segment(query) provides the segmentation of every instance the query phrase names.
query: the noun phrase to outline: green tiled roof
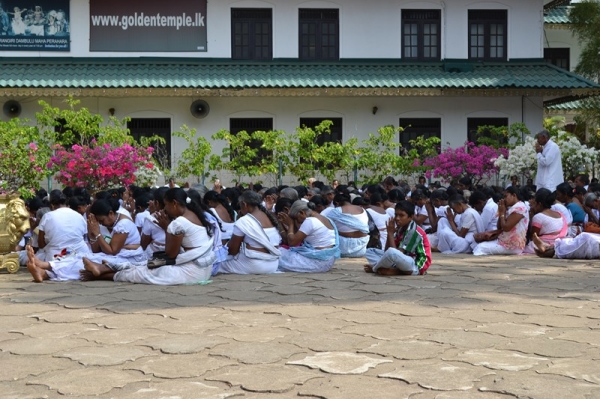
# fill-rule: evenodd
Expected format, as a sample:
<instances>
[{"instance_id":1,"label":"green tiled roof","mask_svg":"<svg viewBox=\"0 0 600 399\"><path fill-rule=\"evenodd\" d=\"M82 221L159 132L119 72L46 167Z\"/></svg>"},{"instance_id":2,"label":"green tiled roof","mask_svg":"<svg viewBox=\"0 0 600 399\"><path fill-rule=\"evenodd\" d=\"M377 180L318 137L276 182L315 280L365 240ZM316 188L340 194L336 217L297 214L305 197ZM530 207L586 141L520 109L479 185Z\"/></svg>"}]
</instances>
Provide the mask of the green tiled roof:
<instances>
[{"instance_id":1,"label":"green tiled roof","mask_svg":"<svg viewBox=\"0 0 600 399\"><path fill-rule=\"evenodd\" d=\"M600 86L574 74L537 60L525 60L500 63L472 63L462 60L416 64L393 60L344 60L333 63L314 63L276 60L263 63L244 63L226 60L170 59L89 59L46 58L42 59L0 59L0 88L90 88L95 89L152 88L239 89L262 88L400 88L461 89L587 89L598 90ZM465 70L459 73L456 68Z\"/></svg>"},{"instance_id":2,"label":"green tiled roof","mask_svg":"<svg viewBox=\"0 0 600 399\"><path fill-rule=\"evenodd\" d=\"M549 110L556 111L576 111L581 110L584 108L582 102L579 100L574 100L576 101L571 101L559 104L552 105L545 107Z\"/></svg>"},{"instance_id":3,"label":"green tiled roof","mask_svg":"<svg viewBox=\"0 0 600 399\"><path fill-rule=\"evenodd\" d=\"M565 7L559 7L553 8L545 12L544 17L544 22L547 24L569 24L570 22L569 16L570 6Z\"/></svg>"}]
</instances>

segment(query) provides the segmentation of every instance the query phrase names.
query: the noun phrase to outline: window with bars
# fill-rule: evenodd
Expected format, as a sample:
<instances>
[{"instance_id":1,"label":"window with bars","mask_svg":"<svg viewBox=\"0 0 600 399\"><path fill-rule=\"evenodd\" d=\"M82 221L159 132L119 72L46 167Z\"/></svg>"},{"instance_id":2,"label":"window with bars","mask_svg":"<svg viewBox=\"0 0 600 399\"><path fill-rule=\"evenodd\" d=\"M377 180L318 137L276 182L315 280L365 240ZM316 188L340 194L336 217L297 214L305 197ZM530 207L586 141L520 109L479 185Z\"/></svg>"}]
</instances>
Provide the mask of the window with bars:
<instances>
[{"instance_id":1,"label":"window with bars","mask_svg":"<svg viewBox=\"0 0 600 399\"><path fill-rule=\"evenodd\" d=\"M440 10L402 10L402 57L406 59L421 60L441 60L441 23Z\"/></svg>"},{"instance_id":2,"label":"window with bars","mask_svg":"<svg viewBox=\"0 0 600 399\"><path fill-rule=\"evenodd\" d=\"M412 148L410 141L416 139L421 136L426 139L432 137L437 137L441 139L441 118L401 118L398 125L404 129L400 134L400 143L402 146L400 149L401 156L406 153Z\"/></svg>"},{"instance_id":3,"label":"window with bars","mask_svg":"<svg viewBox=\"0 0 600 399\"><path fill-rule=\"evenodd\" d=\"M468 14L469 44L469 59L482 60L507 60L507 10L469 10Z\"/></svg>"},{"instance_id":4,"label":"window with bars","mask_svg":"<svg viewBox=\"0 0 600 399\"><path fill-rule=\"evenodd\" d=\"M339 9L299 9L299 58L309 60L339 60Z\"/></svg>"},{"instance_id":5,"label":"window with bars","mask_svg":"<svg viewBox=\"0 0 600 399\"><path fill-rule=\"evenodd\" d=\"M240 132L244 131L250 135L255 132L260 131L268 132L273 130L273 118L230 118L230 133L235 135ZM250 140L249 146L253 149L258 150L257 155L257 159L267 158L273 156L272 152L261 148L262 144L259 140Z\"/></svg>"},{"instance_id":6,"label":"window with bars","mask_svg":"<svg viewBox=\"0 0 600 399\"><path fill-rule=\"evenodd\" d=\"M545 61L565 70L570 70L570 48L544 48L544 57Z\"/></svg>"},{"instance_id":7,"label":"window with bars","mask_svg":"<svg viewBox=\"0 0 600 399\"><path fill-rule=\"evenodd\" d=\"M232 59L255 60L268 60L272 59L272 9L231 9L231 16L232 38Z\"/></svg>"},{"instance_id":8,"label":"window with bars","mask_svg":"<svg viewBox=\"0 0 600 399\"><path fill-rule=\"evenodd\" d=\"M139 142L141 137L147 137L158 136L164 139L166 143L162 144L157 142L152 143L154 150L153 156L158 161L159 167L166 168L170 168L171 164L171 118L133 118L127 123L127 127L135 140Z\"/></svg>"},{"instance_id":9,"label":"window with bars","mask_svg":"<svg viewBox=\"0 0 600 399\"><path fill-rule=\"evenodd\" d=\"M508 138L503 136L499 137L487 129L478 134L479 128L483 126L504 127L509 127L509 122L508 118L468 118L467 122L468 126L468 141L470 142L477 143L477 138L481 136L496 140L500 144L508 144Z\"/></svg>"}]
</instances>

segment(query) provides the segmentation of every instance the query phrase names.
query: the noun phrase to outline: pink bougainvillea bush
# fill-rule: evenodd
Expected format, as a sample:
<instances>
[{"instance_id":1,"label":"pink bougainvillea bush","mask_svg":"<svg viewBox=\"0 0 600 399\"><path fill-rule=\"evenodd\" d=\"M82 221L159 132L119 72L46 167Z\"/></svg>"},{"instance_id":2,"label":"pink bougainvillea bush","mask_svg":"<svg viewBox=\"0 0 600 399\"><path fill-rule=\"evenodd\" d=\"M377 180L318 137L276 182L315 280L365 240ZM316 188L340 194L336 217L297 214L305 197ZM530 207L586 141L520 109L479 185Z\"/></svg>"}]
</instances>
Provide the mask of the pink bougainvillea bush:
<instances>
[{"instance_id":1,"label":"pink bougainvillea bush","mask_svg":"<svg viewBox=\"0 0 600 399\"><path fill-rule=\"evenodd\" d=\"M68 149L59 145L55 146L55 154L48 164L48 168L56 172L55 178L63 185L73 187L85 187L91 190L100 190L122 186L127 186L136 182L136 172L142 168L154 169L155 165L152 159L153 147L138 147L128 144L124 144L118 147L103 143L102 146L93 140L90 146L74 145Z\"/></svg>"},{"instance_id":2,"label":"pink bougainvillea bush","mask_svg":"<svg viewBox=\"0 0 600 399\"><path fill-rule=\"evenodd\" d=\"M477 145L472 142L467 142L464 146L456 148L448 148L442 151L439 155L426 159L423 164L426 167L430 168L426 173L427 177L440 178L447 181L467 176L471 178L475 184L485 178L489 178L496 175L498 168L494 162L500 155L507 156L509 151L505 148L498 149L484 145Z\"/></svg>"}]
</instances>

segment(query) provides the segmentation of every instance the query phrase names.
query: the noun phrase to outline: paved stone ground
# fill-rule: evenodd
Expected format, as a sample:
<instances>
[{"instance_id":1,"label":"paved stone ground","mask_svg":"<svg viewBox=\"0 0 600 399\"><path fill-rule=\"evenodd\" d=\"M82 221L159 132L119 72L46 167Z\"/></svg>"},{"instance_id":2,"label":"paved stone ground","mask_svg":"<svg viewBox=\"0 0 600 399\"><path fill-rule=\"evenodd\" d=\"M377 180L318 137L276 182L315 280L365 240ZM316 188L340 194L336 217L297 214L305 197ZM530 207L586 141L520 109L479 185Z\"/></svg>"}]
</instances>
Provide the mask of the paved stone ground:
<instances>
[{"instance_id":1,"label":"paved stone ground","mask_svg":"<svg viewBox=\"0 0 600 399\"><path fill-rule=\"evenodd\" d=\"M363 273L361 260L340 261L331 273L306 275L290 273L264 276L219 276L206 286L157 287L106 282L32 283L25 269L14 275L0 273L0 398L27 398L73 396L152 398L288 398L292 397L335 398L435 398L488 399L518 397L547 398L600 398L600 261L543 260L533 257L436 256L429 274L424 277L385 278Z\"/></svg>"}]
</instances>

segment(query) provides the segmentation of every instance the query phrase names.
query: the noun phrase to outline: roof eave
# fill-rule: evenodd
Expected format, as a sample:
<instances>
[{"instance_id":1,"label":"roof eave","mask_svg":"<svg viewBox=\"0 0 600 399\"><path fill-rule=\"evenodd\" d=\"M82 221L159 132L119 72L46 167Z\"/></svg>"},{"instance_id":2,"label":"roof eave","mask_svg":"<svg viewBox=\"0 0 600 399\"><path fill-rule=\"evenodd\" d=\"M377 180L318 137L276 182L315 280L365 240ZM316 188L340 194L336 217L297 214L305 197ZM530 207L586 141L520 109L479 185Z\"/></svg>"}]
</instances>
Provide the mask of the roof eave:
<instances>
[{"instance_id":1,"label":"roof eave","mask_svg":"<svg viewBox=\"0 0 600 399\"><path fill-rule=\"evenodd\" d=\"M69 96L80 97L213 97L361 97L519 97L523 96L532 97L553 98L571 96L576 97L596 95L600 95L600 88L585 88L581 89L565 88L501 88L365 88L333 88L329 87L309 88L157 88L62 88L40 87L24 87L16 88L6 87L0 89L0 97L65 97Z\"/></svg>"}]
</instances>

